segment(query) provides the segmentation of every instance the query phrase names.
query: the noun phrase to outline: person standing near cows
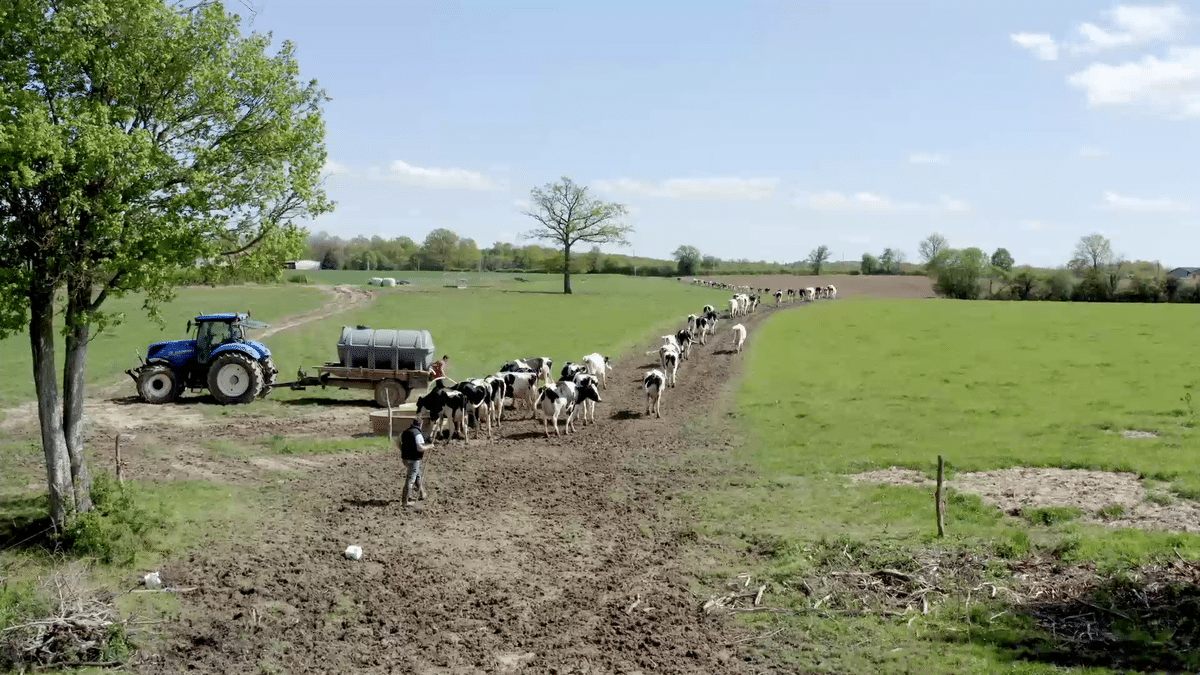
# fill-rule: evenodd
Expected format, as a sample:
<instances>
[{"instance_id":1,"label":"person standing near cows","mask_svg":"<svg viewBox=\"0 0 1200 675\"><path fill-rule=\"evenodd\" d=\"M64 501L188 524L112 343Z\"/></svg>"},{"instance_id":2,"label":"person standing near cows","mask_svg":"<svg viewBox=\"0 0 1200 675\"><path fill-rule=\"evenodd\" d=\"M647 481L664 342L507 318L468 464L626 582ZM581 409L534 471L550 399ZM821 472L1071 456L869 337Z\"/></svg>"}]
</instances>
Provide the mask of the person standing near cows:
<instances>
[{"instance_id":1,"label":"person standing near cows","mask_svg":"<svg viewBox=\"0 0 1200 675\"><path fill-rule=\"evenodd\" d=\"M421 428L421 423L420 419L414 419L411 426L401 433L399 440L402 461L407 470L402 496L402 500L405 507L412 506L414 502L410 499L414 486L418 491L419 499L424 500L427 496L424 479L422 472L425 456L425 451L431 448L431 444L426 443Z\"/></svg>"}]
</instances>

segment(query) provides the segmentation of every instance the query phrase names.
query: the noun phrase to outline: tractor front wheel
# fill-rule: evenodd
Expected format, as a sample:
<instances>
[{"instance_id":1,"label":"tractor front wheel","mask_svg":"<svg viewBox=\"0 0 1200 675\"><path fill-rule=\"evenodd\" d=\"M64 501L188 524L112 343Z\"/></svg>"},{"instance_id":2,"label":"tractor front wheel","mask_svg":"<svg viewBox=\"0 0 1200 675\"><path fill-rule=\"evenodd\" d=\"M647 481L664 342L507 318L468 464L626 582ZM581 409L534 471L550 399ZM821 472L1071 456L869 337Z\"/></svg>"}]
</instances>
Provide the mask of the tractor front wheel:
<instances>
[{"instance_id":1,"label":"tractor front wheel","mask_svg":"<svg viewBox=\"0 0 1200 675\"><path fill-rule=\"evenodd\" d=\"M162 364L154 364L143 367L137 376L137 387L139 395L143 401L152 404L162 404L172 402L179 394L178 378L172 367Z\"/></svg>"},{"instance_id":2,"label":"tractor front wheel","mask_svg":"<svg viewBox=\"0 0 1200 675\"><path fill-rule=\"evenodd\" d=\"M210 392L218 402L224 405L250 403L258 396L263 386L263 375L261 366L258 362L239 352L228 352L217 357L210 366L207 380Z\"/></svg>"}]
</instances>

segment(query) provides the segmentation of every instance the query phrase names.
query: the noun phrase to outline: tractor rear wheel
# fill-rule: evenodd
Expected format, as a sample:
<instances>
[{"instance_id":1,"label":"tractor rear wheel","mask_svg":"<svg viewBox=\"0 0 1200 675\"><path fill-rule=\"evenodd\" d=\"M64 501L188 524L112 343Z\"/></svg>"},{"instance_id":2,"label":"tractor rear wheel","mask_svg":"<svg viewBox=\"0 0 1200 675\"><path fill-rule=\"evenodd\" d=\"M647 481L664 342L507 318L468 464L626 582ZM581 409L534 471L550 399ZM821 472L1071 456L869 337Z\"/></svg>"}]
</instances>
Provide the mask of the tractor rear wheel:
<instances>
[{"instance_id":1,"label":"tractor rear wheel","mask_svg":"<svg viewBox=\"0 0 1200 675\"><path fill-rule=\"evenodd\" d=\"M162 404L172 402L179 394L178 378L173 369L169 366L162 364L154 364L143 367L138 375L137 382L138 392L143 401L152 404Z\"/></svg>"},{"instance_id":2,"label":"tractor rear wheel","mask_svg":"<svg viewBox=\"0 0 1200 675\"><path fill-rule=\"evenodd\" d=\"M224 405L250 403L258 396L263 386L263 374L261 366L258 362L239 352L228 352L217 357L210 366L207 380L210 392L218 402Z\"/></svg>"},{"instance_id":3,"label":"tractor rear wheel","mask_svg":"<svg viewBox=\"0 0 1200 675\"><path fill-rule=\"evenodd\" d=\"M276 381L278 371L274 363L272 358L269 356L261 362L261 367L263 375L263 382L259 396L260 398L265 397L270 393Z\"/></svg>"}]
</instances>

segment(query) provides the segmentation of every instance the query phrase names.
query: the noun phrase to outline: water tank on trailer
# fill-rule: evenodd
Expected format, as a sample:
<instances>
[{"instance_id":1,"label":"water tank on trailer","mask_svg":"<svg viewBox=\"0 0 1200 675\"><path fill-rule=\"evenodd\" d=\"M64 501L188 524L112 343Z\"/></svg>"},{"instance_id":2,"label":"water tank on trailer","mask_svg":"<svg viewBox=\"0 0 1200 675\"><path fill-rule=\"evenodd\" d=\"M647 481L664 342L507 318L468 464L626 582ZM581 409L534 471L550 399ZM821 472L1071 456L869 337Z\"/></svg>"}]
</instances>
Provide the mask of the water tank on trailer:
<instances>
[{"instance_id":1,"label":"water tank on trailer","mask_svg":"<svg viewBox=\"0 0 1200 675\"><path fill-rule=\"evenodd\" d=\"M434 360L435 346L428 330L409 330L354 328L348 326L343 328L337 347L339 362L343 367L349 367L390 370L429 370Z\"/></svg>"}]
</instances>

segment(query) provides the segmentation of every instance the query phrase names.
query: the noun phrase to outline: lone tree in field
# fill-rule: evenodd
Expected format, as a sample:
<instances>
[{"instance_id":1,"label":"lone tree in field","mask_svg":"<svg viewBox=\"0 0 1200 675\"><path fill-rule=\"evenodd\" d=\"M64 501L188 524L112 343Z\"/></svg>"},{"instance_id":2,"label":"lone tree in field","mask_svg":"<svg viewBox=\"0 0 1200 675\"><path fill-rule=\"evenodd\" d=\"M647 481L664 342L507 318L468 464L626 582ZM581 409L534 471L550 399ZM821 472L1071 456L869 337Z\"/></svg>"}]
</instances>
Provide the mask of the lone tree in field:
<instances>
[{"instance_id":1,"label":"lone tree in field","mask_svg":"<svg viewBox=\"0 0 1200 675\"><path fill-rule=\"evenodd\" d=\"M192 274L200 261L210 278L277 279L285 260L301 255L306 235L292 220L313 217L332 208L320 186L326 154L320 105L328 99L315 82L301 83L294 45L285 41L276 55L267 55L270 35L241 35L238 18L213 1L185 9L163 0L23 0L0 12L0 212L0 337L28 329L52 520L61 526L71 513L90 510L90 479L83 444L83 408L87 347L94 333L122 318L103 309L107 298L143 292L145 309L154 319L185 271ZM62 397L55 371L56 316L62 312L65 346Z\"/></svg>"},{"instance_id":2,"label":"lone tree in field","mask_svg":"<svg viewBox=\"0 0 1200 675\"><path fill-rule=\"evenodd\" d=\"M698 268L703 258L702 254L696 247L688 245L681 245L673 254L674 258L677 262L677 270L680 275L695 275Z\"/></svg>"},{"instance_id":3,"label":"lone tree in field","mask_svg":"<svg viewBox=\"0 0 1200 675\"><path fill-rule=\"evenodd\" d=\"M948 242L945 236L939 233L935 232L920 242L919 247L919 254L923 263L927 265L931 263L943 251L948 250Z\"/></svg>"},{"instance_id":4,"label":"lone tree in field","mask_svg":"<svg viewBox=\"0 0 1200 675\"><path fill-rule=\"evenodd\" d=\"M1005 248L998 248L991 257L990 264L1006 273L1011 271L1015 262L1013 257L1009 251Z\"/></svg>"},{"instance_id":5,"label":"lone tree in field","mask_svg":"<svg viewBox=\"0 0 1200 675\"><path fill-rule=\"evenodd\" d=\"M807 261L814 275L820 275L823 267L830 257L828 246L822 245L810 252Z\"/></svg>"},{"instance_id":6,"label":"lone tree in field","mask_svg":"<svg viewBox=\"0 0 1200 675\"><path fill-rule=\"evenodd\" d=\"M562 177L560 183L550 183L531 191L531 209L521 212L539 222L541 226L524 234L523 238L552 241L561 247L563 255L564 294L572 293L570 268L572 248L578 243L603 244L615 243L628 246L627 234L633 231L633 227L619 222L628 212L623 204L608 203L589 197L586 186L577 185L570 178Z\"/></svg>"},{"instance_id":7,"label":"lone tree in field","mask_svg":"<svg viewBox=\"0 0 1200 675\"><path fill-rule=\"evenodd\" d=\"M1075 248L1070 267L1077 272L1082 273L1090 270L1099 273L1116 262L1116 258L1113 253L1110 241L1098 233L1081 237Z\"/></svg>"}]
</instances>

